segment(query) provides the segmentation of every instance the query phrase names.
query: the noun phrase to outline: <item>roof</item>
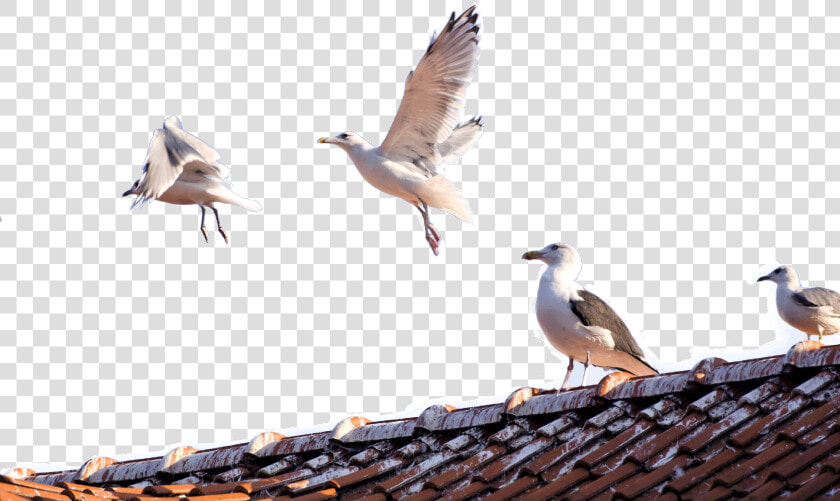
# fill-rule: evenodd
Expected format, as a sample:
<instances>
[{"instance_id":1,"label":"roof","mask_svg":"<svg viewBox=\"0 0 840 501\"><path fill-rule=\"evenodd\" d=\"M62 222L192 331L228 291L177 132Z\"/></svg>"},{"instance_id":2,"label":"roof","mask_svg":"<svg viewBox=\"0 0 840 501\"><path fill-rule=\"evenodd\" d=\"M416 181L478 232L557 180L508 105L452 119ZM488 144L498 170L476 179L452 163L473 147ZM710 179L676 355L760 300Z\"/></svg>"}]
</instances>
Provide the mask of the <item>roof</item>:
<instances>
[{"instance_id":1,"label":"roof","mask_svg":"<svg viewBox=\"0 0 840 501\"><path fill-rule=\"evenodd\" d=\"M563 391L520 388L503 403L460 409L435 404L416 418L375 422L359 417L349 417L328 432L286 437L269 431L246 443L207 450L179 447L160 457L120 462L106 457L91 458L77 470L40 474L19 467L0 478L0 499L40 498L60 501L132 499L150 501L158 497L185 497L190 501L245 501L254 498L309 500L338 498L375 500L478 499L717 499L745 496L764 500L780 496L836 498L840 488L840 350L807 340L792 347L786 355L731 363L716 357L702 361L689 371L637 378L621 372L610 373L595 386Z\"/></svg>"}]
</instances>

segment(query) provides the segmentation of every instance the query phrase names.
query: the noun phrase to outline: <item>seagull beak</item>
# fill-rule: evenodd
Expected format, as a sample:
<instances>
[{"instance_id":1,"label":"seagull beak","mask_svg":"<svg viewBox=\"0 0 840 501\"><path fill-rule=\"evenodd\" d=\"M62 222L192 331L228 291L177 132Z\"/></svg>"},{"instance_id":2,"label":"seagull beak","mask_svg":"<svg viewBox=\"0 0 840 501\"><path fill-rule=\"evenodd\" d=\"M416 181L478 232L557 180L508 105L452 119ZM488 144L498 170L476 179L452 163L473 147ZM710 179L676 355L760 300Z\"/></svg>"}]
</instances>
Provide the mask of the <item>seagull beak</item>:
<instances>
[{"instance_id":1,"label":"seagull beak","mask_svg":"<svg viewBox=\"0 0 840 501\"><path fill-rule=\"evenodd\" d=\"M326 137L322 137L317 140L317 143L323 144L324 143L332 143L336 142L332 139L334 138Z\"/></svg>"},{"instance_id":2,"label":"seagull beak","mask_svg":"<svg viewBox=\"0 0 840 501\"><path fill-rule=\"evenodd\" d=\"M759 278L755 281L758 282L765 281L771 279L767 276L763 276Z\"/></svg>"},{"instance_id":3,"label":"seagull beak","mask_svg":"<svg viewBox=\"0 0 840 501\"><path fill-rule=\"evenodd\" d=\"M126 191L122 194L122 197L125 197L131 194L132 192L132 190L130 189Z\"/></svg>"},{"instance_id":4,"label":"seagull beak","mask_svg":"<svg viewBox=\"0 0 840 501\"><path fill-rule=\"evenodd\" d=\"M522 255L522 259L528 260L532 260L541 258L544 254L540 251L529 251Z\"/></svg>"}]
</instances>

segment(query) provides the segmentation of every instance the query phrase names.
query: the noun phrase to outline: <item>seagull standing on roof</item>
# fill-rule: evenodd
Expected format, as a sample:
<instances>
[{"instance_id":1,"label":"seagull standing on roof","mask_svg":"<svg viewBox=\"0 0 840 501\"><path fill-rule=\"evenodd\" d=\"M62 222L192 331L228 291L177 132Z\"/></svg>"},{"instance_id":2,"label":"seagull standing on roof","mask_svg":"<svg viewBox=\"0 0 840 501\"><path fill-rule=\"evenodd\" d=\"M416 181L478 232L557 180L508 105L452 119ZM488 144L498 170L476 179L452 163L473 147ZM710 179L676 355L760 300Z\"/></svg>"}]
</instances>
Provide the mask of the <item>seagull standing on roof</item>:
<instances>
[{"instance_id":1,"label":"seagull standing on roof","mask_svg":"<svg viewBox=\"0 0 840 501\"><path fill-rule=\"evenodd\" d=\"M131 207L142 206L146 201L154 199L173 204L186 205L198 205L201 209L201 224L200 231L207 242L208 238L204 223L206 206L214 211L217 223L217 228L227 244L228 239L220 224L218 211L213 204L219 202L238 205L252 212L261 211L259 202L239 196L228 188L230 169L218 162L221 157L218 151L198 138L183 130L180 119L174 115L166 118L161 129L154 130L141 176L122 196L137 195Z\"/></svg>"},{"instance_id":2,"label":"seagull standing on roof","mask_svg":"<svg viewBox=\"0 0 840 501\"><path fill-rule=\"evenodd\" d=\"M474 74L479 54L479 16L473 5L456 19L454 12L438 37L433 35L427 50L414 71L410 72L406 80L404 96L390 130L380 146L374 147L357 134L346 132L333 137L319 138L318 143L334 144L345 150L363 177L377 189L405 200L415 206L422 215L427 240L434 254L438 255L441 236L430 220L428 207L435 207L451 213L465 222L471 221L469 208L461 193L445 178L436 172L439 165L456 161L481 135L483 128L482 117L475 117L459 125L458 120L461 113L466 91Z\"/></svg>"},{"instance_id":3,"label":"seagull standing on roof","mask_svg":"<svg viewBox=\"0 0 840 501\"><path fill-rule=\"evenodd\" d=\"M583 385L590 364L605 368L611 368L626 371L638 376L658 374L657 370L648 362L642 350L623 321L611 307L597 296L581 287L575 281L581 270L581 259L577 250L572 246L562 243L556 243L539 250L526 252L522 257L527 260L539 260L549 265L540 280L536 305L537 319L546 337L552 346L569 358L569 363L562 388L567 388L575 360L584 364Z\"/></svg>"},{"instance_id":4,"label":"seagull standing on roof","mask_svg":"<svg viewBox=\"0 0 840 501\"><path fill-rule=\"evenodd\" d=\"M766 275L758 278L758 282L768 280L777 284L776 299L777 311L782 319L791 326L806 333L809 340L812 335L818 335L820 343L825 334L834 334L840 332L840 294L832 290L818 287L810 288L802 288L796 271L790 266L780 266Z\"/></svg>"}]
</instances>

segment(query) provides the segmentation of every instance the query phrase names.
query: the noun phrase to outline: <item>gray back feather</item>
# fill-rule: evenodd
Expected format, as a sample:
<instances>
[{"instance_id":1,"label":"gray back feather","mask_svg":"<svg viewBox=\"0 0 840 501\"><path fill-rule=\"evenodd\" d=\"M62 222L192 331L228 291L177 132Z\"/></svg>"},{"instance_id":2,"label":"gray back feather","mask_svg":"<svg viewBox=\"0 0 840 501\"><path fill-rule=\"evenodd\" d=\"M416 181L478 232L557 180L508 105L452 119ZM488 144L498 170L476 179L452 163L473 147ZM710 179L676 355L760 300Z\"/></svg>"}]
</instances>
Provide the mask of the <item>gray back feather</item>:
<instances>
[{"instance_id":1,"label":"gray back feather","mask_svg":"<svg viewBox=\"0 0 840 501\"><path fill-rule=\"evenodd\" d=\"M807 288L793 294L793 299L798 305L809 307L818 307L829 306L840 312L840 294L830 289L816 287L814 288Z\"/></svg>"},{"instance_id":2,"label":"gray back feather","mask_svg":"<svg viewBox=\"0 0 840 501\"><path fill-rule=\"evenodd\" d=\"M579 298L570 298L572 310L584 325L604 328L611 332L615 345L615 349L629 354L633 356L656 371L647 361L641 348L635 340L624 322L612 308L595 294L586 290L582 289L576 292Z\"/></svg>"}]
</instances>

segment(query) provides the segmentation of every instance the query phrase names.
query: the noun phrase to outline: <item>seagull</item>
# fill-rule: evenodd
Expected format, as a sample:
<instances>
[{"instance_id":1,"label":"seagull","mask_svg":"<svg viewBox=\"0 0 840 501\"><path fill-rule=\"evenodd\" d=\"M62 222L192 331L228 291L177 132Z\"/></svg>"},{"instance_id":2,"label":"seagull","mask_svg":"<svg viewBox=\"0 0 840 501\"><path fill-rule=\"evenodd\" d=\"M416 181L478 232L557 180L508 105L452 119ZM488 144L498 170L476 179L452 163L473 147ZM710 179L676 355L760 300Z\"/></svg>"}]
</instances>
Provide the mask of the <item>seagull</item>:
<instances>
[{"instance_id":1,"label":"seagull","mask_svg":"<svg viewBox=\"0 0 840 501\"><path fill-rule=\"evenodd\" d=\"M230 169L218 162L221 158L219 152L197 137L183 130L181 120L173 115L165 119L162 128L154 131L148 150L141 176L122 196L137 195L131 207L142 206L146 201L154 199L169 203L183 205L198 205L201 209L201 225L200 230L206 241L209 241L204 223L206 206L214 212L217 223L217 228L227 244L228 238L221 226L218 212L213 203L219 202L237 205L255 213L261 210L261 205L256 201L239 196L228 188Z\"/></svg>"},{"instance_id":2,"label":"seagull","mask_svg":"<svg viewBox=\"0 0 840 501\"><path fill-rule=\"evenodd\" d=\"M540 280L536 304L537 319L546 337L552 346L569 358L569 363L562 388L566 390L575 360L584 364L583 385L590 365L626 371L638 376L658 374L657 370L652 366L622 320L612 308L597 296L581 287L575 281L581 270L581 258L577 250L568 244L555 243L538 250L526 252L521 258L528 260L539 260L548 265Z\"/></svg>"},{"instance_id":3,"label":"seagull","mask_svg":"<svg viewBox=\"0 0 840 501\"><path fill-rule=\"evenodd\" d=\"M818 287L810 288L802 288L796 271L790 266L785 265L778 267L768 274L757 279L757 282L768 280L777 284L776 299L776 305L779 315L786 323L799 330L805 332L809 340L812 335L818 335L820 343L825 334L834 334L840 332L840 294L832 290Z\"/></svg>"},{"instance_id":4,"label":"seagull","mask_svg":"<svg viewBox=\"0 0 840 501\"><path fill-rule=\"evenodd\" d=\"M381 191L403 199L417 208L422 216L427 240L434 254L438 255L441 236L429 218L429 207L435 207L448 212L466 222L471 222L469 206L459 191L436 170L440 164L454 162L476 142L483 130L483 118L478 116L458 125L466 92L474 73L479 55L480 27L478 14L473 5L456 18L454 11L440 35L433 35L425 53L414 71L410 72L406 80L404 96L390 130L380 146L376 148L356 133L345 132L334 137L319 138L317 142L337 145L348 154L364 179Z\"/></svg>"}]
</instances>

